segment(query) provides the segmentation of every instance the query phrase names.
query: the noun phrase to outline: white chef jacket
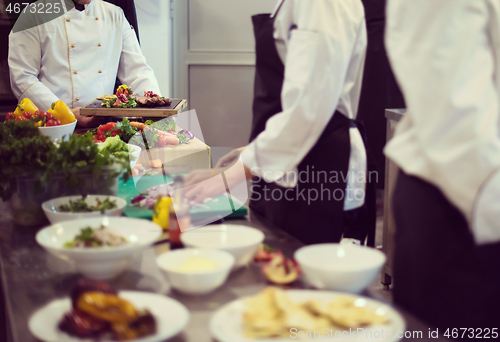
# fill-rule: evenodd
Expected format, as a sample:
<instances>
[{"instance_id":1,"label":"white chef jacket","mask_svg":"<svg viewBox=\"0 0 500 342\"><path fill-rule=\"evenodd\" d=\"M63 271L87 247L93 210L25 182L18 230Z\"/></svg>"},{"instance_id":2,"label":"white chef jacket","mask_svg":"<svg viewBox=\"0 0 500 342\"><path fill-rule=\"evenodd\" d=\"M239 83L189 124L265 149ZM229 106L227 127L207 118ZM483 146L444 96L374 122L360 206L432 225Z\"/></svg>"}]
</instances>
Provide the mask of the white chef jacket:
<instances>
[{"instance_id":1,"label":"white chef jacket","mask_svg":"<svg viewBox=\"0 0 500 342\"><path fill-rule=\"evenodd\" d=\"M297 177L282 177L297 171L298 165L314 146L336 110L352 120L357 116L367 44L367 38L364 9L360 0L287 0L278 2L281 7L275 17L274 35L279 53L285 65L285 77L281 97L283 111L268 119L265 130L242 152L243 163L255 173L268 181L273 181L285 187L296 187ZM347 187L344 199L344 211L362 206L364 202L364 195L358 196L353 194L364 194L366 179L367 164L365 148L358 128L350 128L351 149L347 179ZM324 158L330 157L326 153Z\"/></svg>"},{"instance_id":2,"label":"white chef jacket","mask_svg":"<svg viewBox=\"0 0 500 342\"><path fill-rule=\"evenodd\" d=\"M408 174L417 176L437 186L452 204L456 206L469 222L476 243L483 244L500 240L500 178L496 177L489 182L490 177L498 173L500 166L500 38L500 2L496 0L421 0L417 1L401 0L389 0L387 10L386 45L392 66L405 98L408 110L407 114L397 127L395 136L388 144L385 150L386 155Z\"/></svg>"},{"instance_id":3,"label":"white chef jacket","mask_svg":"<svg viewBox=\"0 0 500 342\"><path fill-rule=\"evenodd\" d=\"M139 45L135 32L126 19L121 8L100 0L94 0L82 11L66 8L64 1L60 1L65 14L55 19L37 26L17 32L12 31L9 37L9 52L8 63L10 68L11 88L20 101L24 98L29 98L42 110L47 111L53 102L61 99L72 108L84 106L104 94L113 94L117 75L123 84L127 84L138 94L142 95L144 91L151 90L159 94L160 90L152 69L147 65ZM20 18L25 15L33 15L27 11Z\"/></svg>"}]
</instances>

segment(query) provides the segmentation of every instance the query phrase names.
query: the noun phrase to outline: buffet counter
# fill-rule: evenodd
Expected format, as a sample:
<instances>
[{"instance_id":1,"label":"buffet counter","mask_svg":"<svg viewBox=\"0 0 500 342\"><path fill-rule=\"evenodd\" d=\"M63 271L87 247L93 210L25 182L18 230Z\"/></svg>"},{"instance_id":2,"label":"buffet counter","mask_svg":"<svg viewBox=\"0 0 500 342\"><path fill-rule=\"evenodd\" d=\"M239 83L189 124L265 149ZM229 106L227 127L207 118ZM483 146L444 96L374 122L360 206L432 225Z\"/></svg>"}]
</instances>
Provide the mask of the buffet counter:
<instances>
[{"instance_id":1,"label":"buffet counter","mask_svg":"<svg viewBox=\"0 0 500 342\"><path fill-rule=\"evenodd\" d=\"M29 342L37 340L30 334L27 324L29 317L34 311L56 298L66 296L81 275L75 273L71 265L46 253L35 241L35 234L40 227L24 227L15 225L5 203L0 202L0 256L2 284L7 314L8 342ZM258 293L268 285L258 266L252 263L247 267L237 270L231 274L226 284L211 294L202 296L186 296L170 290L168 283L157 267L155 261L157 255L169 249L168 243L149 248L133 265L130 269L109 283L120 290L136 290L161 293L171 297L184 304L189 309L191 316L188 325L181 334L170 340L174 342L214 342L209 331L209 321L213 312L234 299ZM281 230L271 229L252 214L249 218L227 220L227 222L254 227L264 231L266 238L264 242L273 247L281 249L288 257L302 244ZM421 331L426 340L429 327L410 315L403 313L409 332ZM380 295L367 291L363 294L384 302ZM303 284L296 282L292 288L304 288ZM438 338L433 341L446 341Z\"/></svg>"}]
</instances>

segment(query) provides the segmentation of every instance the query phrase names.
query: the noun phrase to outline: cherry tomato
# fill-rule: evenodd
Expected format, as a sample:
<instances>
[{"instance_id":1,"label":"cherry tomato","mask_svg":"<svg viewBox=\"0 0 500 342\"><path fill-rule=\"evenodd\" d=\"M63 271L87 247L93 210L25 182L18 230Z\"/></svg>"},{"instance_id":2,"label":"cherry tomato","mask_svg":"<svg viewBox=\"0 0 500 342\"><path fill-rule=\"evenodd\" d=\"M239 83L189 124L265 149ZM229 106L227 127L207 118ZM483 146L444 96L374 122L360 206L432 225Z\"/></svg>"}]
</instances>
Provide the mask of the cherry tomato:
<instances>
[{"instance_id":1,"label":"cherry tomato","mask_svg":"<svg viewBox=\"0 0 500 342\"><path fill-rule=\"evenodd\" d=\"M7 113L7 114L5 118L5 121L12 120L10 119L15 119L15 114L11 112Z\"/></svg>"},{"instance_id":2,"label":"cherry tomato","mask_svg":"<svg viewBox=\"0 0 500 342\"><path fill-rule=\"evenodd\" d=\"M57 122L55 120L51 119L52 120L47 120L46 126L44 127L48 127L57 126Z\"/></svg>"},{"instance_id":3,"label":"cherry tomato","mask_svg":"<svg viewBox=\"0 0 500 342\"><path fill-rule=\"evenodd\" d=\"M45 113L46 120L48 123L48 121L53 119L53 118L52 114L47 112L48 113Z\"/></svg>"},{"instance_id":4,"label":"cherry tomato","mask_svg":"<svg viewBox=\"0 0 500 342\"><path fill-rule=\"evenodd\" d=\"M43 118L45 114L46 113L41 110L36 111L33 115L33 119L34 118L38 121L44 120L43 119Z\"/></svg>"},{"instance_id":5,"label":"cherry tomato","mask_svg":"<svg viewBox=\"0 0 500 342\"><path fill-rule=\"evenodd\" d=\"M23 117L27 118L25 119L29 119L33 118L33 114L30 112L27 111L23 113Z\"/></svg>"},{"instance_id":6,"label":"cherry tomato","mask_svg":"<svg viewBox=\"0 0 500 342\"><path fill-rule=\"evenodd\" d=\"M56 119L56 126L60 126L61 124L60 120L58 119Z\"/></svg>"}]
</instances>

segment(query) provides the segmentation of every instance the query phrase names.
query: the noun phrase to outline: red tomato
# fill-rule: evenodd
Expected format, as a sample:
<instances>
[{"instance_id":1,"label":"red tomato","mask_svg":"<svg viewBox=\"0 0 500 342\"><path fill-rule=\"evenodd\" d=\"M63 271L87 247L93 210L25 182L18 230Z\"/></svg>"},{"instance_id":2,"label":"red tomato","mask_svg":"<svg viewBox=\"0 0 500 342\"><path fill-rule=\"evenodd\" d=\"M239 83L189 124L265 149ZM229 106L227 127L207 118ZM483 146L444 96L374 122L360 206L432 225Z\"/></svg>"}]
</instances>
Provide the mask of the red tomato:
<instances>
[{"instance_id":1,"label":"red tomato","mask_svg":"<svg viewBox=\"0 0 500 342\"><path fill-rule=\"evenodd\" d=\"M56 121L56 126L60 126L61 124L60 120L58 119L54 120Z\"/></svg>"},{"instance_id":2,"label":"red tomato","mask_svg":"<svg viewBox=\"0 0 500 342\"><path fill-rule=\"evenodd\" d=\"M161 147L165 146L167 143L167 136L165 135L159 135L158 138L158 142L156 146Z\"/></svg>"},{"instance_id":3,"label":"red tomato","mask_svg":"<svg viewBox=\"0 0 500 342\"><path fill-rule=\"evenodd\" d=\"M47 127L57 126L57 122L56 121L51 119L52 120L47 120L46 124L46 128Z\"/></svg>"},{"instance_id":4,"label":"red tomato","mask_svg":"<svg viewBox=\"0 0 500 342\"><path fill-rule=\"evenodd\" d=\"M23 113L23 117L27 118L25 119L29 119L33 118L33 114L30 112L27 111Z\"/></svg>"},{"instance_id":5,"label":"red tomato","mask_svg":"<svg viewBox=\"0 0 500 342\"><path fill-rule=\"evenodd\" d=\"M47 123L48 121L53 119L53 118L52 114L47 112L48 113L44 113L44 115L45 115L47 119L46 118Z\"/></svg>"},{"instance_id":6,"label":"red tomato","mask_svg":"<svg viewBox=\"0 0 500 342\"><path fill-rule=\"evenodd\" d=\"M7 114L5 120L6 121L10 120L11 119L15 119L15 114L11 112L10 112L8 113Z\"/></svg>"},{"instance_id":7,"label":"red tomato","mask_svg":"<svg viewBox=\"0 0 500 342\"><path fill-rule=\"evenodd\" d=\"M38 121L43 120L44 115L45 117L45 112L44 112L41 110L37 110L33 115L33 117L37 119Z\"/></svg>"}]
</instances>

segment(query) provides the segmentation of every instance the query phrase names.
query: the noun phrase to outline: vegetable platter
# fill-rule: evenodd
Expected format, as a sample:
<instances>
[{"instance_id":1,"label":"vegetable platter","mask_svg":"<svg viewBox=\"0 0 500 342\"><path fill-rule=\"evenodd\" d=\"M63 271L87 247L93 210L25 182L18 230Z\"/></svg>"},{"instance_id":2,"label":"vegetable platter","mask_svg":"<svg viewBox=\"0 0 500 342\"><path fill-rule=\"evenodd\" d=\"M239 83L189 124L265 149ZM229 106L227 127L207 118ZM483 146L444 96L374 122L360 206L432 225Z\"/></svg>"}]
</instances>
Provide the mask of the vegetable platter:
<instances>
[{"instance_id":1,"label":"vegetable platter","mask_svg":"<svg viewBox=\"0 0 500 342\"><path fill-rule=\"evenodd\" d=\"M110 108L102 107L102 100L96 100L81 108L80 114L83 116L97 116L120 117L168 117L178 115L187 105L187 100L183 99L171 99L171 104L167 106L163 106L154 108L145 108L141 107L129 108Z\"/></svg>"},{"instance_id":2,"label":"vegetable platter","mask_svg":"<svg viewBox=\"0 0 500 342\"><path fill-rule=\"evenodd\" d=\"M176 115L186 107L187 101L183 99L171 99L159 96L152 91L145 91L143 95L135 94L132 88L126 85L122 85L117 88L116 94L110 95L106 94L99 97L94 101L82 108L80 112L82 116L88 116L137 117L168 117Z\"/></svg>"}]
</instances>

